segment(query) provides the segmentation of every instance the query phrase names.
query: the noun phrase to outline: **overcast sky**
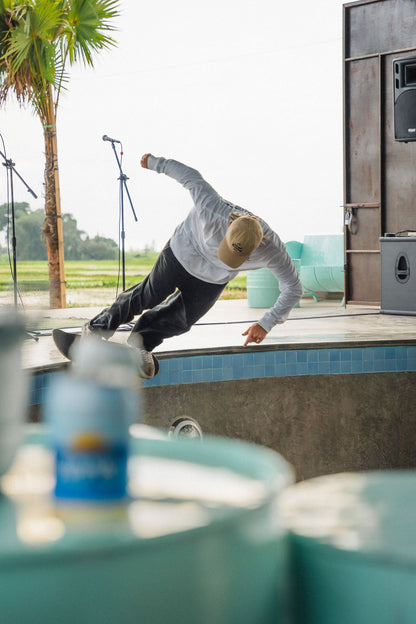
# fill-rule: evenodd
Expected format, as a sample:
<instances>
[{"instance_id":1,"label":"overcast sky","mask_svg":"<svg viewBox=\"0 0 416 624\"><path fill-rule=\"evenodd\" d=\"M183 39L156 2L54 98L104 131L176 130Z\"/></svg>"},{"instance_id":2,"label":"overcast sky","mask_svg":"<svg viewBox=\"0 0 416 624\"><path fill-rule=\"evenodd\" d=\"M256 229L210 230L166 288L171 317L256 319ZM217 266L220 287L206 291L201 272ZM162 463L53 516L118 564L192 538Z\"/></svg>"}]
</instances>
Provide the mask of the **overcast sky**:
<instances>
[{"instance_id":1,"label":"overcast sky","mask_svg":"<svg viewBox=\"0 0 416 624\"><path fill-rule=\"evenodd\" d=\"M68 91L61 97L57 123L62 212L74 215L80 228L92 236L98 234L118 240L119 174L111 144L102 140L104 133L123 142L123 170L138 219L135 223L127 196L125 202L126 249L155 244L159 250L191 206L190 196L177 182L139 167L140 156L146 152L179 160L199 170L223 197L263 217L283 240L302 239L305 234L342 232L342 1L336 0L281 2L274 0L186 0L147 2L120 0L121 16L115 21L118 46L97 56L94 69L72 68ZM0 111L0 133L5 141L7 156L13 159L17 171L39 197L35 201L15 176L14 183L15 201L28 201L32 209L43 208L44 146L40 120L28 109L20 109L12 97ZM0 172L0 204L6 201L6 169Z\"/></svg>"}]
</instances>

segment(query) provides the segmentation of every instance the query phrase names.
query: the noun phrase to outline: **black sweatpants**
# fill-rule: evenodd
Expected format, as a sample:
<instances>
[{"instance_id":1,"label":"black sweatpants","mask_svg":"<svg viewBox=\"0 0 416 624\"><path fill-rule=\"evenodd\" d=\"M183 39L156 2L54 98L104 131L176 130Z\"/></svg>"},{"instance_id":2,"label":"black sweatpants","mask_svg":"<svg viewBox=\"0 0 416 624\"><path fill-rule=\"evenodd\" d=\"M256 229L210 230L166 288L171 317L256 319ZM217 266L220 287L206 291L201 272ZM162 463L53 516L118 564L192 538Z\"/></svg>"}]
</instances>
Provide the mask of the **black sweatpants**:
<instances>
[{"instance_id":1,"label":"black sweatpants","mask_svg":"<svg viewBox=\"0 0 416 624\"><path fill-rule=\"evenodd\" d=\"M226 284L214 284L197 279L188 273L176 259L168 244L160 254L150 274L140 283L121 293L113 304L90 321L89 325L92 330L100 333L109 338L121 324L131 322L134 316L141 314L133 328L127 342L132 346L141 346L141 342L146 350L151 351L166 338L185 333L215 304Z\"/></svg>"}]
</instances>

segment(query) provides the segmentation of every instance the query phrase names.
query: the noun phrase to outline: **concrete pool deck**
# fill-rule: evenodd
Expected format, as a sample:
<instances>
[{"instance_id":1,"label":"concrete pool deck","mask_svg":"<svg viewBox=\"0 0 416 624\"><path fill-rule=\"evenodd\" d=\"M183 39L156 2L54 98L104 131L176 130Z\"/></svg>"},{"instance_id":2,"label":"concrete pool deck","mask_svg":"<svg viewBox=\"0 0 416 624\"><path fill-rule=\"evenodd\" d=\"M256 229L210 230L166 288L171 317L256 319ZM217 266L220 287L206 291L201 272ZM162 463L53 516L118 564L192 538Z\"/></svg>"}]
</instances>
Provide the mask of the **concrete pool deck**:
<instances>
[{"instance_id":1,"label":"concrete pool deck","mask_svg":"<svg viewBox=\"0 0 416 624\"><path fill-rule=\"evenodd\" d=\"M163 359L178 355L187 355L205 353L243 352L299 348L310 348L322 346L405 345L416 345L416 316L405 316L381 314L379 308L366 306L341 306L339 301L327 301L315 302L309 299L303 299L299 308L294 308L285 324L275 326L260 345L252 344L244 348L243 330L262 316L264 310L248 307L247 300L221 300L186 334L167 340L154 351ZM65 309L31 312L29 326L38 329L38 340L25 339L23 350L23 367L34 371L59 368L67 362L54 345L51 333L52 328L60 327L78 331L84 322L99 312L101 308L69 308ZM116 333L114 339L122 342L127 339L129 331Z\"/></svg>"}]
</instances>

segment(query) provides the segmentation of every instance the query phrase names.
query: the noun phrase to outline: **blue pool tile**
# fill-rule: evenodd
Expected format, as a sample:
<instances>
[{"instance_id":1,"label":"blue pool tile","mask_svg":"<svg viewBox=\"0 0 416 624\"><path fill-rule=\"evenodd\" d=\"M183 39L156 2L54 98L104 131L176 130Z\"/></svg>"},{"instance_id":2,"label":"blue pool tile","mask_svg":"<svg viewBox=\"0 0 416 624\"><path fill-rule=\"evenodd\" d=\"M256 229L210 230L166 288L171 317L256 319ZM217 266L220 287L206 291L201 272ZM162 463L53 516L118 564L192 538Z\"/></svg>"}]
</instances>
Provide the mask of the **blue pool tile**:
<instances>
[{"instance_id":1,"label":"blue pool tile","mask_svg":"<svg viewBox=\"0 0 416 624\"><path fill-rule=\"evenodd\" d=\"M386 356L386 349L383 347L379 347L374 349L374 360L378 362L383 361L385 360Z\"/></svg>"},{"instance_id":2,"label":"blue pool tile","mask_svg":"<svg viewBox=\"0 0 416 624\"><path fill-rule=\"evenodd\" d=\"M320 363L329 362L330 360L330 353L328 349L322 349L318 351L318 360Z\"/></svg>"},{"instance_id":3,"label":"blue pool tile","mask_svg":"<svg viewBox=\"0 0 416 624\"><path fill-rule=\"evenodd\" d=\"M335 362L339 362L341 357L340 354L340 350L338 349L330 349L329 353L330 357L330 361L331 363Z\"/></svg>"},{"instance_id":4,"label":"blue pool tile","mask_svg":"<svg viewBox=\"0 0 416 624\"><path fill-rule=\"evenodd\" d=\"M244 378L246 379L255 378L256 376L255 372L255 368L252 364L251 366L245 366L244 369Z\"/></svg>"},{"instance_id":5,"label":"blue pool tile","mask_svg":"<svg viewBox=\"0 0 416 624\"><path fill-rule=\"evenodd\" d=\"M397 360L393 359L386 359L386 361L384 365L384 369L386 372L390 372L397 371Z\"/></svg>"},{"instance_id":6,"label":"blue pool tile","mask_svg":"<svg viewBox=\"0 0 416 624\"><path fill-rule=\"evenodd\" d=\"M272 352L266 352L265 355L265 365L268 366L274 366L275 359L274 357L274 353Z\"/></svg>"},{"instance_id":7,"label":"blue pool tile","mask_svg":"<svg viewBox=\"0 0 416 624\"><path fill-rule=\"evenodd\" d=\"M253 366L254 362L254 354L252 353L246 353L248 354L244 354L244 367Z\"/></svg>"},{"instance_id":8,"label":"blue pool tile","mask_svg":"<svg viewBox=\"0 0 416 624\"><path fill-rule=\"evenodd\" d=\"M310 362L307 367L308 373L306 373L312 375L319 374L321 364L318 362ZM328 365L328 369L329 367L329 363L324 363Z\"/></svg>"},{"instance_id":9,"label":"blue pool tile","mask_svg":"<svg viewBox=\"0 0 416 624\"><path fill-rule=\"evenodd\" d=\"M318 370L319 374L329 374L330 372L330 363L328 362L319 362L318 366Z\"/></svg>"},{"instance_id":10,"label":"blue pool tile","mask_svg":"<svg viewBox=\"0 0 416 624\"><path fill-rule=\"evenodd\" d=\"M397 346L396 349L396 359L399 360L403 359L407 357L407 347L405 346Z\"/></svg>"},{"instance_id":11,"label":"blue pool tile","mask_svg":"<svg viewBox=\"0 0 416 624\"><path fill-rule=\"evenodd\" d=\"M363 361L363 372L366 373L374 372L374 361Z\"/></svg>"},{"instance_id":12,"label":"blue pool tile","mask_svg":"<svg viewBox=\"0 0 416 624\"><path fill-rule=\"evenodd\" d=\"M228 368L223 368L222 371L223 371L222 380L226 380L225 381L234 379L234 376L232 367L226 367Z\"/></svg>"},{"instance_id":13,"label":"blue pool tile","mask_svg":"<svg viewBox=\"0 0 416 624\"><path fill-rule=\"evenodd\" d=\"M341 362L343 362L351 361L351 349L342 349L340 350Z\"/></svg>"},{"instance_id":14,"label":"blue pool tile","mask_svg":"<svg viewBox=\"0 0 416 624\"><path fill-rule=\"evenodd\" d=\"M192 371L190 370L184 370L182 375L183 383L191 383L192 381Z\"/></svg>"},{"instance_id":15,"label":"blue pool tile","mask_svg":"<svg viewBox=\"0 0 416 624\"><path fill-rule=\"evenodd\" d=\"M340 365L340 373L345 373L343 374L350 373L351 373L352 369L351 361L349 361L341 360Z\"/></svg>"},{"instance_id":16,"label":"blue pool tile","mask_svg":"<svg viewBox=\"0 0 416 624\"><path fill-rule=\"evenodd\" d=\"M371 348L364 348L363 351L363 361L370 362L372 362L374 359L374 350Z\"/></svg>"},{"instance_id":17,"label":"blue pool tile","mask_svg":"<svg viewBox=\"0 0 416 624\"><path fill-rule=\"evenodd\" d=\"M202 382L202 370L193 370L192 373L192 381L193 383L197 383Z\"/></svg>"},{"instance_id":18,"label":"blue pool tile","mask_svg":"<svg viewBox=\"0 0 416 624\"><path fill-rule=\"evenodd\" d=\"M275 372L276 376L286 376L287 372L286 365L284 364L277 364L275 368Z\"/></svg>"},{"instance_id":19,"label":"blue pool tile","mask_svg":"<svg viewBox=\"0 0 416 624\"><path fill-rule=\"evenodd\" d=\"M362 360L354 359L351 362L351 372L354 373L362 373L363 371L363 362Z\"/></svg>"},{"instance_id":20,"label":"blue pool tile","mask_svg":"<svg viewBox=\"0 0 416 624\"><path fill-rule=\"evenodd\" d=\"M407 358L410 359L415 359L416 357L416 348L414 347L407 347Z\"/></svg>"},{"instance_id":21,"label":"blue pool tile","mask_svg":"<svg viewBox=\"0 0 416 624\"><path fill-rule=\"evenodd\" d=\"M241 353L236 353L238 354L234 354L233 362L233 366L236 367L243 367L244 365L244 360L245 354Z\"/></svg>"},{"instance_id":22,"label":"blue pool tile","mask_svg":"<svg viewBox=\"0 0 416 624\"><path fill-rule=\"evenodd\" d=\"M286 363L289 364L289 363L292 364L297 362L297 351L287 351L286 354Z\"/></svg>"},{"instance_id":23,"label":"blue pool tile","mask_svg":"<svg viewBox=\"0 0 416 624\"><path fill-rule=\"evenodd\" d=\"M234 377L235 379L239 379L246 378L246 367L242 366L234 366L233 369L234 373Z\"/></svg>"},{"instance_id":24,"label":"blue pool tile","mask_svg":"<svg viewBox=\"0 0 416 624\"><path fill-rule=\"evenodd\" d=\"M203 361L203 357L201 356L197 356L192 358L192 371L201 370Z\"/></svg>"},{"instance_id":25,"label":"blue pool tile","mask_svg":"<svg viewBox=\"0 0 416 624\"><path fill-rule=\"evenodd\" d=\"M286 366L286 371L287 375L296 375L297 365L296 363L287 363Z\"/></svg>"},{"instance_id":26,"label":"blue pool tile","mask_svg":"<svg viewBox=\"0 0 416 624\"><path fill-rule=\"evenodd\" d=\"M223 356L221 355L217 355L219 356L213 356L213 368L218 369L222 369L223 367Z\"/></svg>"},{"instance_id":27,"label":"blue pool tile","mask_svg":"<svg viewBox=\"0 0 416 624\"><path fill-rule=\"evenodd\" d=\"M386 360L390 360L396 358L396 348L394 347L386 347L385 350L385 356Z\"/></svg>"},{"instance_id":28,"label":"blue pool tile","mask_svg":"<svg viewBox=\"0 0 416 624\"><path fill-rule=\"evenodd\" d=\"M202 368L205 369L212 369L213 367L213 357L209 355L207 355L203 357L202 362Z\"/></svg>"},{"instance_id":29,"label":"blue pool tile","mask_svg":"<svg viewBox=\"0 0 416 624\"><path fill-rule=\"evenodd\" d=\"M409 357L408 360L407 370L410 371L415 371L416 369L416 357Z\"/></svg>"},{"instance_id":30,"label":"blue pool tile","mask_svg":"<svg viewBox=\"0 0 416 624\"><path fill-rule=\"evenodd\" d=\"M163 377L161 378L159 373L159 375L151 379L145 381L144 386L145 384L145 387L151 386L149 387L156 387L161 385L165 385L163 382Z\"/></svg>"},{"instance_id":31,"label":"blue pool tile","mask_svg":"<svg viewBox=\"0 0 416 624\"><path fill-rule=\"evenodd\" d=\"M181 372L177 371L170 371L169 378L169 383L172 384L177 384L181 382L182 380L182 376Z\"/></svg>"},{"instance_id":32,"label":"blue pool tile","mask_svg":"<svg viewBox=\"0 0 416 624\"><path fill-rule=\"evenodd\" d=\"M212 379L214 381L222 381L223 379L223 370L214 368L212 372L213 372Z\"/></svg>"},{"instance_id":33,"label":"blue pool tile","mask_svg":"<svg viewBox=\"0 0 416 624\"><path fill-rule=\"evenodd\" d=\"M254 361L255 365L262 365L264 366L266 362L266 353L262 352L258 352L260 353L256 353L255 356Z\"/></svg>"},{"instance_id":34,"label":"blue pool tile","mask_svg":"<svg viewBox=\"0 0 416 624\"><path fill-rule=\"evenodd\" d=\"M296 367L296 375L304 375L308 374L308 366L306 362L297 362Z\"/></svg>"},{"instance_id":35,"label":"blue pool tile","mask_svg":"<svg viewBox=\"0 0 416 624\"><path fill-rule=\"evenodd\" d=\"M213 370L212 368L210 369L204 369L201 371L202 375L202 381L205 382L211 382L213 379Z\"/></svg>"},{"instance_id":36,"label":"blue pool tile","mask_svg":"<svg viewBox=\"0 0 416 624\"><path fill-rule=\"evenodd\" d=\"M233 354L226 354L222 356L223 358L223 368L229 368L233 366Z\"/></svg>"},{"instance_id":37,"label":"blue pool tile","mask_svg":"<svg viewBox=\"0 0 416 624\"><path fill-rule=\"evenodd\" d=\"M171 374L179 370L179 369L181 358L171 358L173 359L169 359L164 362L166 368L168 369Z\"/></svg>"},{"instance_id":38,"label":"blue pool tile","mask_svg":"<svg viewBox=\"0 0 416 624\"><path fill-rule=\"evenodd\" d=\"M319 360L319 351L315 349L311 349L313 350L309 350L307 354L307 361L312 363L317 363Z\"/></svg>"},{"instance_id":39,"label":"blue pool tile","mask_svg":"<svg viewBox=\"0 0 416 624\"><path fill-rule=\"evenodd\" d=\"M286 361L286 351L278 351L274 353L274 359L277 364L284 364Z\"/></svg>"},{"instance_id":40,"label":"blue pool tile","mask_svg":"<svg viewBox=\"0 0 416 624\"><path fill-rule=\"evenodd\" d=\"M331 361L330 364L330 373L333 374L339 374L340 372L340 361Z\"/></svg>"},{"instance_id":41,"label":"blue pool tile","mask_svg":"<svg viewBox=\"0 0 416 624\"><path fill-rule=\"evenodd\" d=\"M275 369L274 365L266 365L265 368L265 376L267 377L271 377L275 376Z\"/></svg>"},{"instance_id":42,"label":"blue pool tile","mask_svg":"<svg viewBox=\"0 0 416 624\"><path fill-rule=\"evenodd\" d=\"M384 360L375 360L374 365L374 372L384 372L386 364Z\"/></svg>"},{"instance_id":43,"label":"blue pool tile","mask_svg":"<svg viewBox=\"0 0 416 624\"><path fill-rule=\"evenodd\" d=\"M363 360L363 349L359 348L354 348L356 349L351 349L351 360L354 362L362 362Z\"/></svg>"},{"instance_id":44,"label":"blue pool tile","mask_svg":"<svg viewBox=\"0 0 416 624\"><path fill-rule=\"evenodd\" d=\"M297 351L297 362L299 363L303 363L308 361L308 351L304 350L302 351Z\"/></svg>"}]
</instances>

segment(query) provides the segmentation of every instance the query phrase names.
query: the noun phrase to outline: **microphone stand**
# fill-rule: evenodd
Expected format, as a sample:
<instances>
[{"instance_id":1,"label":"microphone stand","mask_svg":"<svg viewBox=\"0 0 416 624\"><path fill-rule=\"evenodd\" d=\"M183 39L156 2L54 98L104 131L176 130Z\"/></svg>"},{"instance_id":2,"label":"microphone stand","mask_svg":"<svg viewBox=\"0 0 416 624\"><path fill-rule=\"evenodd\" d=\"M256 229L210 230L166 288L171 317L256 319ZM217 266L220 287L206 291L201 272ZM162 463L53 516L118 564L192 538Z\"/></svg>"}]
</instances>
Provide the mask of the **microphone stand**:
<instances>
[{"instance_id":1,"label":"microphone stand","mask_svg":"<svg viewBox=\"0 0 416 624\"><path fill-rule=\"evenodd\" d=\"M138 221L126 183L128 179L122 169L121 162L117 154L115 146L116 140L107 137L103 140L107 140L111 142L112 147L117 163L120 174L118 178L119 182L119 210L121 225L121 246L122 268L122 289L125 290L125 240L124 217L124 191L125 189L132 210L133 216L136 222Z\"/></svg>"},{"instance_id":2,"label":"microphone stand","mask_svg":"<svg viewBox=\"0 0 416 624\"><path fill-rule=\"evenodd\" d=\"M3 164L6 168L8 172L8 178L10 182L11 213L12 229L12 274L14 289L14 303L15 311L17 311L17 296L18 292L17 281L17 265L16 242L15 219L14 189L13 182L13 173L17 175L28 191L37 200L37 196L34 192L16 170L12 159L7 159L6 155L0 150L0 154L4 161ZM39 340L36 334L29 332L24 332L35 340Z\"/></svg>"}]
</instances>

